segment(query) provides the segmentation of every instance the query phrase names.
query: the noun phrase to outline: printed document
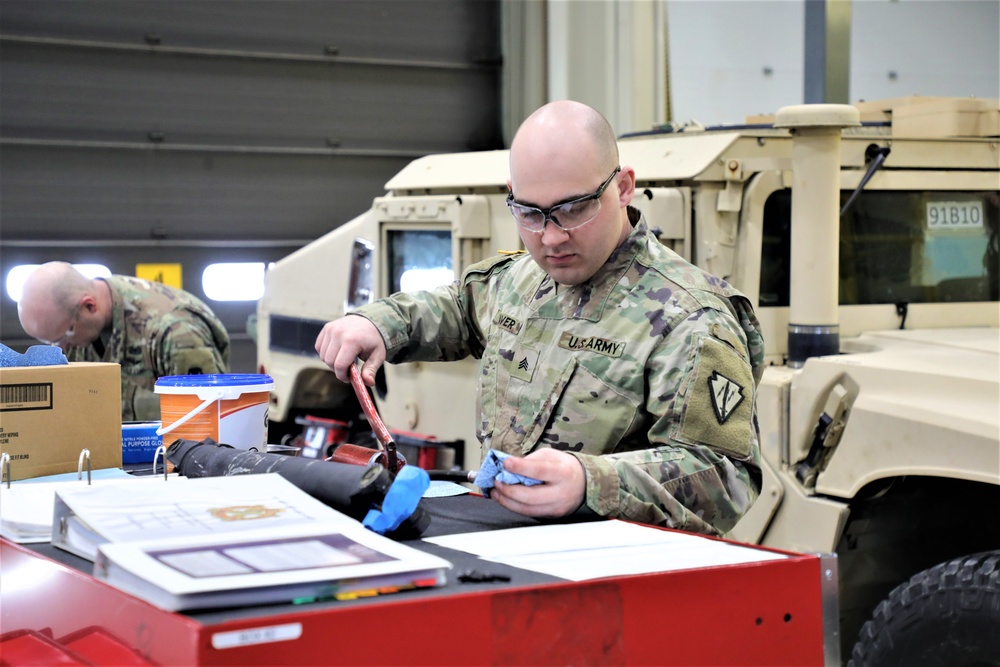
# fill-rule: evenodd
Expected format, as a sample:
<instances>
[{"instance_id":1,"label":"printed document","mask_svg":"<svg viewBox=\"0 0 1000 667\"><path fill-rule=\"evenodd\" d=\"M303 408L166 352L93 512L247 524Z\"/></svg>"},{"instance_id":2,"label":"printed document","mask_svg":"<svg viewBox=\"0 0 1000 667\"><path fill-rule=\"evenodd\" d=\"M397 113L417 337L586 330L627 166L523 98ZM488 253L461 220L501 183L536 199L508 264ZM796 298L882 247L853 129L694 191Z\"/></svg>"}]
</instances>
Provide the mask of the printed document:
<instances>
[{"instance_id":1,"label":"printed document","mask_svg":"<svg viewBox=\"0 0 1000 667\"><path fill-rule=\"evenodd\" d=\"M616 520L604 520L583 523L534 526L424 538L427 542L477 555L483 559L574 581L580 581L599 578L784 559L786 555L754 547L735 544L694 534L668 530Z\"/></svg>"},{"instance_id":2,"label":"printed document","mask_svg":"<svg viewBox=\"0 0 1000 667\"><path fill-rule=\"evenodd\" d=\"M322 503L276 473L193 478L180 477L166 481L161 477L148 477L138 481L112 485L74 486L58 489L55 497L52 545L93 561L99 545L108 542L120 542L166 538L176 539L201 535L217 535L253 529L269 529L290 525L317 524L329 526L353 522L351 518Z\"/></svg>"}]
</instances>

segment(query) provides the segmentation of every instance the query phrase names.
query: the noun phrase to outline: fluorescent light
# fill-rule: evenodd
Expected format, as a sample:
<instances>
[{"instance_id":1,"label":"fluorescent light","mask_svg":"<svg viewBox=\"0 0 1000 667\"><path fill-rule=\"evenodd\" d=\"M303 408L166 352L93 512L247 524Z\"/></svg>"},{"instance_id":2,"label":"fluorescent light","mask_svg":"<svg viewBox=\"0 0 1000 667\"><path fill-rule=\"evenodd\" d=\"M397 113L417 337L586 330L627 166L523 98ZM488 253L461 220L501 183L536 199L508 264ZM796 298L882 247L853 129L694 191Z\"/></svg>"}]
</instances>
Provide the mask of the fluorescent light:
<instances>
[{"instance_id":1,"label":"fluorescent light","mask_svg":"<svg viewBox=\"0 0 1000 667\"><path fill-rule=\"evenodd\" d=\"M19 302L23 289L24 284L31 273L41 265L37 264L23 264L13 267L8 273L5 282L6 293L13 301ZM103 278L112 276L109 267L99 264L74 264L75 268L88 278Z\"/></svg>"},{"instance_id":2,"label":"fluorescent light","mask_svg":"<svg viewBox=\"0 0 1000 667\"><path fill-rule=\"evenodd\" d=\"M202 281L202 288L207 297L216 301L254 301L263 296L265 267L264 262L253 262L249 263L218 263L209 265L203 272Z\"/></svg>"}]
</instances>

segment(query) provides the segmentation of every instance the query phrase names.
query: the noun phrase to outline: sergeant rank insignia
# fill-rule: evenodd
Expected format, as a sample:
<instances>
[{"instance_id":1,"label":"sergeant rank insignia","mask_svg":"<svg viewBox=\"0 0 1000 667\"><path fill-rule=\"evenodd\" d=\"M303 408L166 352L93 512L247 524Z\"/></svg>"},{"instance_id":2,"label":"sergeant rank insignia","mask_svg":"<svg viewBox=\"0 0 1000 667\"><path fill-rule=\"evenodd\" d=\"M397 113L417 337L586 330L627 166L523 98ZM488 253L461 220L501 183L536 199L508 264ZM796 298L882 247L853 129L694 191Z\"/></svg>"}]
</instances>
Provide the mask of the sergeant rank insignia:
<instances>
[{"instance_id":1,"label":"sergeant rank insignia","mask_svg":"<svg viewBox=\"0 0 1000 667\"><path fill-rule=\"evenodd\" d=\"M708 379L709 388L715 415L719 424L724 424L743 400L743 387L715 371Z\"/></svg>"}]
</instances>

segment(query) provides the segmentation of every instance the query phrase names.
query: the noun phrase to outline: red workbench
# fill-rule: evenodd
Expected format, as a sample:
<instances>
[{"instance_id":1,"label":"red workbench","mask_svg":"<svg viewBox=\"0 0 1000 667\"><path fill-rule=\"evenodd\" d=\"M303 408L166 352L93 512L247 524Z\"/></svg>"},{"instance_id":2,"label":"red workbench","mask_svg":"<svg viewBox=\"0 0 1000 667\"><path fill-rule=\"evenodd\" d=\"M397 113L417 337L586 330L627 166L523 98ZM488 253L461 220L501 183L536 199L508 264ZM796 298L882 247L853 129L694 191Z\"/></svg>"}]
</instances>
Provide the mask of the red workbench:
<instances>
[{"instance_id":1,"label":"red workbench","mask_svg":"<svg viewBox=\"0 0 1000 667\"><path fill-rule=\"evenodd\" d=\"M489 563L489 570L510 576L510 582L460 584L456 576L464 569L485 567L473 556L422 542L411 543L443 556L455 564L446 587L347 602L332 601L187 614L167 612L97 580L87 573L90 564L46 545L32 549L0 539L0 662L7 664L189 665L474 664L769 665L832 665L838 660L835 556L795 555L780 560L574 582Z\"/></svg>"}]
</instances>

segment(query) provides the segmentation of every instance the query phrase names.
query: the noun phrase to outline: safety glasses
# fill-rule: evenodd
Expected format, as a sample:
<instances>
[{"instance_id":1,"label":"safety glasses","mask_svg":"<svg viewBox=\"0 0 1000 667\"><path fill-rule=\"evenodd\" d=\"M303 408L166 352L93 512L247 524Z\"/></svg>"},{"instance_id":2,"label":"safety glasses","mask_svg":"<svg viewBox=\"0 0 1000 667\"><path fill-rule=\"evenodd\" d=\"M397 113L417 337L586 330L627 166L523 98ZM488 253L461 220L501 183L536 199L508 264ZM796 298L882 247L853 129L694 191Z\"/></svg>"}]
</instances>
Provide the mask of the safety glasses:
<instances>
[{"instance_id":1,"label":"safety glasses","mask_svg":"<svg viewBox=\"0 0 1000 667\"><path fill-rule=\"evenodd\" d=\"M622 170L619 165L594 193L557 204L547 209L542 209L515 202L512 191L508 195L506 202L511 214L520 226L531 232L540 233L544 231L546 221L550 220L559 228L566 231L578 228L596 218L601 209L600 199L614 178Z\"/></svg>"}]
</instances>

